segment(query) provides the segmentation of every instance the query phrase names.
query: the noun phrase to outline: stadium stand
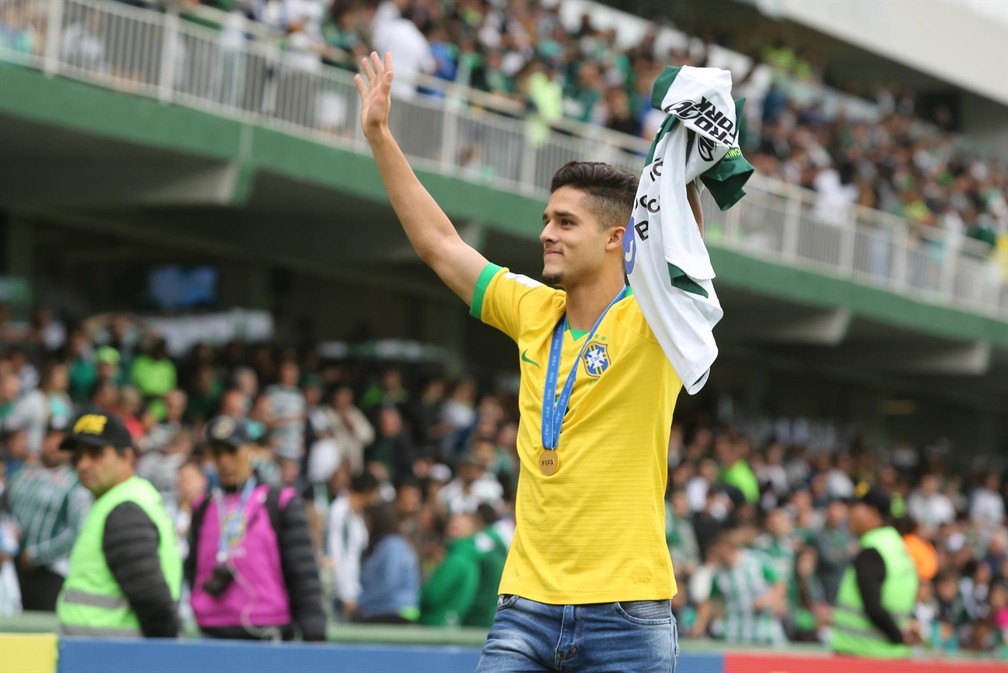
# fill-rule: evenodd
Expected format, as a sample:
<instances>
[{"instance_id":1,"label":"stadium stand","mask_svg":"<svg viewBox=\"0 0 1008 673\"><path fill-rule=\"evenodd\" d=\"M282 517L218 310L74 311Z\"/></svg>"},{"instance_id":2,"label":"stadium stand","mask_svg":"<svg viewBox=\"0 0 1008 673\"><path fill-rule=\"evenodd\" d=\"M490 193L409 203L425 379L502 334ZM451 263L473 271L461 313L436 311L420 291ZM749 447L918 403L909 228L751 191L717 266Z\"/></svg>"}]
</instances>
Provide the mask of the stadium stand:
<instances>
[{"instance_id":1,"label":"stadium stand","mask_svg":"<svg viewBox=\"0 0 1008 673\"><path fill-rule=\"evenodd\" d=\"M860 478L882 483L906 502L906 530L934 560L914 611L925 638L921 656L1005 656L1008 639L1008 539L1005 534L1008 340L1008 176L1003 156L973 147L942 120L916 117L912 92L886 87L862 98L825 86L815 56L775 46L754 58L658 25L628 46L617 28L595 28L590 17L527 2L315 2L117 3L94 0L0 0L0 196L8 258L0 294L0 422L4 503L0 534L5 586L0 615L18 611L10 573L33 553L22 534L31 524L15 515L18 477L37 461L47 433L88 404L122 415L142 450L141 473L161 489L184 533L199 476L214 481L199 443L204 422L220 410L247 418L259 432L258 472L270 483L296 485L314 506L318 558L325 560L326 518L334 497L363 469L376 474L429 578L445 546L448 515L486 502L505 538L516 474L513 360L489 340L474 344L421 272L403 269L402 243L361 168L352 64L372 47L410 50L397 100L405 148L450 200L463 228L496 255L532 259L534 233L513 222L519 214L535 226L544 179L568 159L591 157L638 169L655 127L647 102L654 77L666 63L727 66L749 99L743 146L759 173L742 207L721 217L708 199L708 240L725 289L724 372L706 399L681 401L670 449L668 540L682 588L674 606L684 635L711 591L706 545L722 528L737 529L742 543L787 590L785 633L790 642L821 643L838 572L851 556L844 501ZM275 384L282 355L298 360L303 423L298 455L276 453ZM372 223L366 240L341 242L316 222ZM754 501L738 497L728 465L753 473L759 490ZM42 307L29 316L19 276L29 277ZM303 311L323 328L303 324L286 300L303 289ZM339 162L347 166L331 179L311 175ZM480 499L448 497L475 482ZM54 261L74 248L75 274ZM724 620L715 620L704 637L724 638ZM344 275L326 276L334 253ZM481 199L507 205L488 215ZM142 275L129 265L136 253L144 260ZM389 264L389 276L364 270Z\"/></svg>"}]
</instances>

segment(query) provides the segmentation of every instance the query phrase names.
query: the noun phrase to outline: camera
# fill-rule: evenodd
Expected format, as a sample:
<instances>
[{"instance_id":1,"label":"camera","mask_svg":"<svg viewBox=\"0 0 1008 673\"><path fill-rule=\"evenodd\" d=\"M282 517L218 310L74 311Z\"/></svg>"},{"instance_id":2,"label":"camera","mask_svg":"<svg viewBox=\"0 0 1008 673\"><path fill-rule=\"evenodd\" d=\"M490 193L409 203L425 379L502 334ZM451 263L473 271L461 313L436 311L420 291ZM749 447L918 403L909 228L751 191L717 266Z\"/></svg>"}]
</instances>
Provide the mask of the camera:
<instances>
[{"instance_id":1,"label":"camera","mask_svg":"<svg viewBox=\"0 0 1008 673\"><path fill-rule=\"evenodd\" d=\"M221 596L235 580L233 569L228 565L219 565L214 567L212 577L202 584L202 588L210 595L216 598Z\"/></svg>"}]
</instances>

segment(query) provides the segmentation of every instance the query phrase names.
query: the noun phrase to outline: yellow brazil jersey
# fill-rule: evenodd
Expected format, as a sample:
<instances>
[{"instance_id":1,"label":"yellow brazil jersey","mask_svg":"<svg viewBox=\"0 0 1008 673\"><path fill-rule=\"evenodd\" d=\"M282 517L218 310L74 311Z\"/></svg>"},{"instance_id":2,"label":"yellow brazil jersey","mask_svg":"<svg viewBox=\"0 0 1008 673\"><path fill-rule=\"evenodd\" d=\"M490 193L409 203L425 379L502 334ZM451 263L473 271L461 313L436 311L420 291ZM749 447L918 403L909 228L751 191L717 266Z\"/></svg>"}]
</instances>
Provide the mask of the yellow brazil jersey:
<instances>
[{"instance_id":1,"label":"yellow brazil jersey","mask_svg":"<svg viewBox=\"0 0 1008 673\"><path fill-rule=\"evenodd\" d=\"M521 466L516 499L516 531L501 581L500 592L552 604L579 604L671 598L677 591L665 538L664 497L667 479L667 450L672 416L681 383L645 321L634 296L626 296L610 309L579 359L587 335L564 334L558 388L562 387L577 358L576 378L557 446L560 469L551 476L542 475L537 460L542 449L541 424L543 395L553 330L565 312L565 293L491 264L480 274L470 312L510 336L518 346L521 376L518 450Z\"/></svg>"}]
</instances>

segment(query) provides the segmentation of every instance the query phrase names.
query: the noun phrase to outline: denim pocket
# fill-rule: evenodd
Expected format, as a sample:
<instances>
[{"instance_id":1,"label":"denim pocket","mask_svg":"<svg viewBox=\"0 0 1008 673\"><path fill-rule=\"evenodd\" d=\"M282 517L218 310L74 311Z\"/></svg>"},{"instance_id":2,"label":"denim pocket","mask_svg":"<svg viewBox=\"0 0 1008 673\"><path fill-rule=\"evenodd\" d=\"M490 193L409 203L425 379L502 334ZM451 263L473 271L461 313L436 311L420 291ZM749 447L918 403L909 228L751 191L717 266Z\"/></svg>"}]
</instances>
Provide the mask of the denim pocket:
<instances>
[{"instance_id":1,"label":"denim pocket","mask_svg":"<svg viewBox=\"0 0 1008 673\"><path fill-rule=\"evenodd\" d=\"M517 595L511 594L502 594L498 596L497 609L498 611L512 607L519 598Z\"/></svg>"},{"instance_id":2,"label":"denim pocket","mask_svg":"<svg viewBox=\"0 0 1008 673\"><path fill-rule=\"evenodd\" d=\"M616 611L627 620L638 624L653 625L670 624L672 620L671 600L641 600L615 603Z\"/></svg>"}]
</instances>

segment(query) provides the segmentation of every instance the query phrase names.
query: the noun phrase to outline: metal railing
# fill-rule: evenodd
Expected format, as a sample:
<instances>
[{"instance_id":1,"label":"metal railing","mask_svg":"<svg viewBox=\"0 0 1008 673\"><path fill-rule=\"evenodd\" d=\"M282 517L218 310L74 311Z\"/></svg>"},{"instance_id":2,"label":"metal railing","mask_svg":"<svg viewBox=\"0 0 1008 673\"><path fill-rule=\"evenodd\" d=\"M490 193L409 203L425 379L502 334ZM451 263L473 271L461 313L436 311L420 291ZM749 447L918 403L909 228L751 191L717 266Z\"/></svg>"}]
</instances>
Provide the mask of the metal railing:
<instances>
[{"instance_id":1,"label":"metal railing","mask_svg":"<svg viewBox=\"0 0 1008 673\"><path fill-rule=\"evenodd\" d=\"M358 128L358 97L349 71L322 65L318 55L282 49L267 31L249 32L239 24L213 30L180 18L176 5L163 12L92 0L0 0L0 59L119 90L249 121L362 153L369 152ZM993 259L985 245L860 206L839 210L821 202L817 193L755 175L747 187L748 197L724 214L705 196L710 244L876 286L930 302L951 305L1008 320L1008 270ZM537 198L543 198L552 173L568 160L599 160L639 171L650 143L593 125L526 117L519 102L429 78L407 83L405 94L397 97L390 123L406 155L425 168Z\"/></svg>"},{"instance_id":2,"label":"metal railing","mask_svg":"<svg viewBox=\"0 0 1008 673\"><path fill-rule=\"evenodd\" d=\"M918 226L904 219L860 206L852 206L845 212L833 211L825 217L818 193L755 175L747 186L747 196L728 212L720 213L709 194L702 195L708 243L791 265L804 267L870 285L885 287L894 292L930 302L946 304L1008 320L1008 271L985 244L931 227Z\"/></svg>"}]
</instances>

